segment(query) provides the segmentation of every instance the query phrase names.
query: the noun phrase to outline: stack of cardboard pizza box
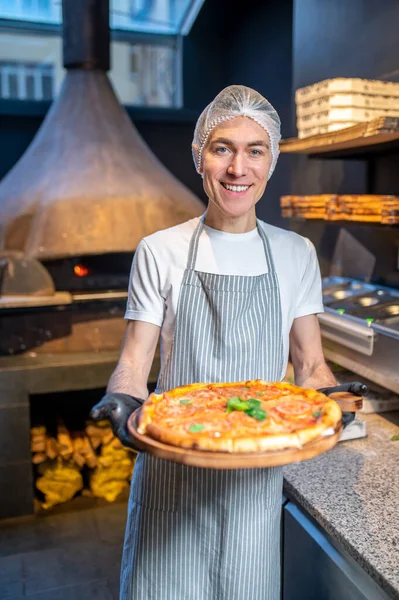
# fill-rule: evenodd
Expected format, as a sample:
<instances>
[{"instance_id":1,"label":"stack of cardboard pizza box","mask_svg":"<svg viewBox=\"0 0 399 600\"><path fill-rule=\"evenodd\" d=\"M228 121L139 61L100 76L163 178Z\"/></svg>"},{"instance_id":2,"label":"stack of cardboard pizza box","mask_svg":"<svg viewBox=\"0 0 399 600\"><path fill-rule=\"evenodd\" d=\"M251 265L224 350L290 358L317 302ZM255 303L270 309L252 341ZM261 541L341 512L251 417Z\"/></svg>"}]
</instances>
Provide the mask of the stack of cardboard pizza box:
<instances>
[{"instance_id":1,"label":"stack of cardboard pizza box","mask_svg":"<svg viewBox=\"0 0 399 600\"><path fill-rule=\"evenodd\" d=\"M338 130L379 117L399 117L399 83L355 78L346 78L340 77L319 82L297 90L295 96L298 137L302 138Z\"/></svg>"}]
</instances>

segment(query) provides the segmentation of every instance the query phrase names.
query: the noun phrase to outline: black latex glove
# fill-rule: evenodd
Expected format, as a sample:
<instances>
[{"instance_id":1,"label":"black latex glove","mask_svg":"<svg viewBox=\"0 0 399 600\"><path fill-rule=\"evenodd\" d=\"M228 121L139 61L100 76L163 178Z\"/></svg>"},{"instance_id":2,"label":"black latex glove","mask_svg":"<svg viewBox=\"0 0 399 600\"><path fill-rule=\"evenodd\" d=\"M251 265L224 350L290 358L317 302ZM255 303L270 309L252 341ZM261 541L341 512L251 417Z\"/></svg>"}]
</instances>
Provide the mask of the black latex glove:
<instances>
[{"instance_id":1,"label":"black latex glove","mask_svg":"<svg viewBox=\"0 0 399 600\"><path fill-rule=\"evenodd\" d=\"M368 392L368 387L366 384L359 382L351 382L343 384L319 389L318 391L328 396L332 393L337 392L348 392L354 395L359 396L365 396ZM344 428L355 419L355 412L342 412L342 420Z\"/></svg>"},{"instance_id":2,"label":"black latex glove","mask_svg":"<svg viewBox=\"0 0 399 600\"><path fill-rule=\"evenodd\" d=\"M100 402L91 409L90 416L95 420L109 419L114 435L126 446L138 450L132 442L131 438L127 429L127 422L132 412L141 407L145 400L122 393L108 393L102 398Z\"/></svg>"}]
</instances>

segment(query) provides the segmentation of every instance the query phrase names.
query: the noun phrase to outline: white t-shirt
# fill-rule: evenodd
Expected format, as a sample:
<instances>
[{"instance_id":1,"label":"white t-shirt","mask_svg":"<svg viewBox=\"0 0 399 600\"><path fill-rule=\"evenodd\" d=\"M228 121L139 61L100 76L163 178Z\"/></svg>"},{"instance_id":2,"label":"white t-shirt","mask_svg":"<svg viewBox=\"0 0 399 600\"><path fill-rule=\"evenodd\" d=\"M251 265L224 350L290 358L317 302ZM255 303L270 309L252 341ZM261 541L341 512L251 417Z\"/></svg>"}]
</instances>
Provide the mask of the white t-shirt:
<instances>
[{"instance_id":1,"label":"white t-shirt","mask_svg":"<svg viewBox=\"0 0 399 600\"><path fill-rule=\"evenodd\" d=\"M143 239L137 247L132 265L125 319L149 322L161 327L161 368L165 363L171 348L177 308L183 275L186 268L190 241L200 218L195 218L180 225L157 232ZM314 246L309 240L293 232L272 226L260 221L269 242L279 282L282 312L284 362L282 373L283 378L287 366L289 347L289 333L294 319L302 316L323 312L320 271ZM200 237L195 270L217 274L255 276L268 272L263 243L256 228L248 233L232 234L213 229L205 225Z\"/></svg>"}]
</instances>

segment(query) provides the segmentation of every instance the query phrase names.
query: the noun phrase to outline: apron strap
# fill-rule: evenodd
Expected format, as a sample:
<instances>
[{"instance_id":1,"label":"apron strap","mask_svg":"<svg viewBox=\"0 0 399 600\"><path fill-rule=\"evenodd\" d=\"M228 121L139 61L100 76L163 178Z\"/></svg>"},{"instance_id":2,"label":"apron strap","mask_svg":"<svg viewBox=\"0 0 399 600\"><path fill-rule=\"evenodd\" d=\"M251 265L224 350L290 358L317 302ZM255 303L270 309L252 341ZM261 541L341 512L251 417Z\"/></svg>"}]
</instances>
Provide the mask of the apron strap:
<instances>
[{"instance_id":1,"label":"apron strap","mask_svg":"<svg viewBox=\"0 0 399 600\"><path fill-rule=\"evenodd\" d=\"M196 259L197 257L200 237L204 228L204 219L205 215L201 216L197 225L192 235L190 242L186 269L195 270ZM271 251L269 242L259 219L257 219L257 226L258 232L263 242L264 249L268 273L275 272L274 260Z\"/></svg>"},{"instance_id":2,"label":"apron strap","mask_svg":"<svg viewBox=\"0 0 399 600\"><path fill-rule=\"evenodd\" d=\"M203 224L204 215L200 217L198 224L195 229L191 238L189 248L187 263L187 269L191 270L195 270L195 265L198 252L199 239L204 228L204 222Z\"/></svg>"},{"instance_id":3,"label":"apron strap","mask_svg":"<svg viewBox=\"0 0 399 600\"><path fill-rule=\"evenodd\" d=\"M258 232L263 242L264 250L269 274L270 273L275 272L275 268L274 261L269 242L265 232L258 218L257 223Z\"/></svg>"}]
</instances>

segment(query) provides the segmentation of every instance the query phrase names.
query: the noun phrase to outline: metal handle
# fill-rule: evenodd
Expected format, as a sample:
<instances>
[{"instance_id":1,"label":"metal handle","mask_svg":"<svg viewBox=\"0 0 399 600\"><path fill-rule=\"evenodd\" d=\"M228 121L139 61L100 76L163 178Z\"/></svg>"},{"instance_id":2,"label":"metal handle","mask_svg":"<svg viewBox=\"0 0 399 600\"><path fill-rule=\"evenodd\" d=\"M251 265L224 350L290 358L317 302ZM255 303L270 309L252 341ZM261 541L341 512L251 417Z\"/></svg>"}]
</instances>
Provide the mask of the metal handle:
<instances>
[{"instance_id":1,"label":"metal handle","mask_svg":"<svg viewBox=\"0 0 399 600\"><path fill-rule=\"evenodd\" d=\"M322 337L336 342L347 347L355 350L370 357L373 353L375 337L375 333L373 329L363 325L359 325L343 318L326 313L322 313L318 315L320 323Z\"/></svg>"}]
</instances>

